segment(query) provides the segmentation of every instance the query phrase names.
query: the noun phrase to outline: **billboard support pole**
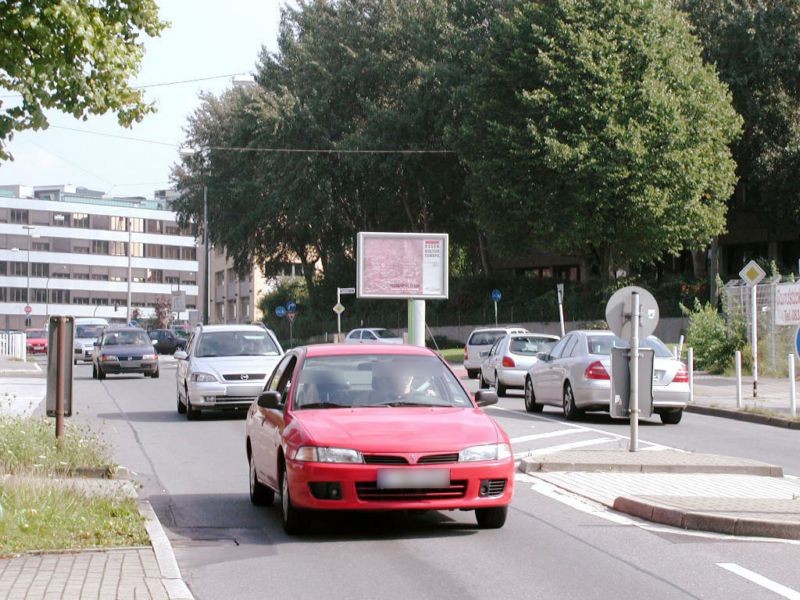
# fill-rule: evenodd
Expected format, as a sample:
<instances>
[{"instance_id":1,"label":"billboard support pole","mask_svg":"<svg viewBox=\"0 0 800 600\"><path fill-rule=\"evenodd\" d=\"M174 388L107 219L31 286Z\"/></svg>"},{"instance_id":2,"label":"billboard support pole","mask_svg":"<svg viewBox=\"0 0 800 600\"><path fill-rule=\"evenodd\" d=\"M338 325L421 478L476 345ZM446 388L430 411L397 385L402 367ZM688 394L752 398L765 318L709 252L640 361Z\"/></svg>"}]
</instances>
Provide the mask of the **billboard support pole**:
<instances>
[{"instance_id":1,"label":"billboard support pole","mask_svg":"<svg viewBox=\"0 0 800 600\"><path fill-rule=\"evenodd\" d=\"M337 343L341 343L341 313L337 313ZM337 286L337 307L341 302L341 288Z\"/></svg>"},{"instance_id":2,"label":"billboard support pole","mask_svg":"<svg viewBox=\"0 0 800 600\"><path fill-rule=\"evenodd\" d=\"M426 319L425 308L426 310L425 300L408 299L408 341L410 345L425 347L425 329Z\"/></svg>"}]
</instances>

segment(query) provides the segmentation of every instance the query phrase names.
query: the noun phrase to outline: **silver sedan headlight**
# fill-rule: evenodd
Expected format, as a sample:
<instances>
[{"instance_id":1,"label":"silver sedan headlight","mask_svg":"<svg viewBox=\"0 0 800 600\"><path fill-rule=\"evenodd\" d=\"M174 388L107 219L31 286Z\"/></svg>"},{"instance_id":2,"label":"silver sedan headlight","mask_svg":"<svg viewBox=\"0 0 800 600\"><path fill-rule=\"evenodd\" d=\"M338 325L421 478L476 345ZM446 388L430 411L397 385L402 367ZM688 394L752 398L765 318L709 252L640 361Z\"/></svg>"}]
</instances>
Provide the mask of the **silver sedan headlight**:
<instances>
[{"instance_id":1,"label":"silver sedan headlight","mask_svg":"<svg viewBox=\"0 0 800 600\"><path fill-rule=\"evenodd\" d=\"M499 460L507 458L511 456L511 451L509 445L504 443L493 444L474 446L463 449L459 454L459 462L489 461L494 460Z\"/></svg>"},{"instance_id":2,"label":"silver sedan headlight","mask_svg":"<svg viewBox=\"0 0 800 600\"><path fill-rule=\"evenodd\" d=\"M196 372L191 374L191 381L198 383L203 383L218 382L217 378L213 375L208 373L200 372Z\"/></svg>"}]
</instances>

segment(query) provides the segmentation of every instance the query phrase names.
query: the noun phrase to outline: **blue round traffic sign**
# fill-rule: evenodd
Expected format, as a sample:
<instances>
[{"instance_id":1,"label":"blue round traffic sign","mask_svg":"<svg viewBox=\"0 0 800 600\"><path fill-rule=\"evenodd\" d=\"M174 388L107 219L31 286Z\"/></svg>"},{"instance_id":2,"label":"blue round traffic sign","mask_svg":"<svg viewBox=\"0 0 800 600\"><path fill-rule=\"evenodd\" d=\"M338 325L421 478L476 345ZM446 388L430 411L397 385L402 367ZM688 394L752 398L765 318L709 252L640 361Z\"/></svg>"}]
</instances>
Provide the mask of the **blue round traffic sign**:
<instances>
[{"instance_id":1,"label":"blue round traffic sign","mask_svg":"<svg viewBox=\"0 0 800 600\"><path fill-rule=\"evenodd\" d=\"M278 318L283 318L285 317L287 312L286 308L282 305L279 306L275 308L275 313Z\"/></svg>"},{"instance_id":2,"label":"blue round traffic sign","mask_svg":"<svg viewBox=\"0 0 800 600\"><path fill-rule=\"evenodd\" d=\"M799 359L800 357L800 327L797 328L795 335L795 352Z\"/></svg>"},{"instance_id":3,"label":"blue round traffic sign","mask_svg":"<svg viewBox=\"0 0 800 600\"><path fill-rule=\"evenodd\" d=\"M287 312L291 313L295 313L297 309L297 304L293 301L288 301L286 305L286 308Z\"/></svg>"},{"instance_id":4,"label":"blue round traffic sign","mask_svg":"<svg viewBox=\"0 0 800 600\"><path fill-rule=\"evenodd\" d=\"M491 293L491 295L493 302L498 302L500 301L502 296L500 290L498 289L493 289Z\"/></svg>"}]
</instances>

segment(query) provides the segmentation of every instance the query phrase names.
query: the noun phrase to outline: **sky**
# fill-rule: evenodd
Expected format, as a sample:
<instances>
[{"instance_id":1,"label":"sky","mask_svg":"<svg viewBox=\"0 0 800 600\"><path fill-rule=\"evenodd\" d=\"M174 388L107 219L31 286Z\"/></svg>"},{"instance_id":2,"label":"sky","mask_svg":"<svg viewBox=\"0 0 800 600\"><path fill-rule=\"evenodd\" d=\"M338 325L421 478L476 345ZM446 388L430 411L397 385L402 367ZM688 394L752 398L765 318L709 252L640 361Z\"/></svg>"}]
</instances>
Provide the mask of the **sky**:
<instances>
[{"instance_id":1,"label":"sky","mask_svg":"<svg viewBox=\"0 0 800 600\"><path fill-rule=\"evenodd\" d=\"M171 26L155 39L145 38L145 54L139 75L133 80L134 85L148 85L220 76L228 76L204 81L146 88L145 99L155 103L158 110L130 129L118 126L115 115L95 116L83 121L56 111L48 112L49 130L17 132L8 146L15 160L0 163L0 184L43 185L72 184L102 191L117 196L144 196L152 199L154 190L168 188L170 168L178 159L187 119L199 105L198 95L203 91L217 94L231 86L230 74L252 74L262 46L275 52L282 0L155 0L160 8L160 18L171 22ZM157 145L86 133L92 132L166 142L175 146Z\"/></svg>"}]
</instances>

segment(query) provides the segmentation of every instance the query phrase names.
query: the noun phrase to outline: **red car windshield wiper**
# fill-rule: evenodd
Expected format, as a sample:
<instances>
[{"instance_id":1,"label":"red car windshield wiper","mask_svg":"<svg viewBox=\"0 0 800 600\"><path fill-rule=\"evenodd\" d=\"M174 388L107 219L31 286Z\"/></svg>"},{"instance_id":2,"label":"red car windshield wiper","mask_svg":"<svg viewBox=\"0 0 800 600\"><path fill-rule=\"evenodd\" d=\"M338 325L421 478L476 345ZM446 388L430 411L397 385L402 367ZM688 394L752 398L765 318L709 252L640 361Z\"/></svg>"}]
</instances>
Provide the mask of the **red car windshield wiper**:
<instances>
[{"instance_id":1,"label":"red car windshield wiper","mask_svg":"<svg viewBox=\"0 0 800 600\"><path fill-rule=\"evenodd\" d=\"M315 402L301 405L297 407L298 409L321 408L351 408L351 405L346 405L338 403L328 402Z\"/></svg>"}]
</instances>

